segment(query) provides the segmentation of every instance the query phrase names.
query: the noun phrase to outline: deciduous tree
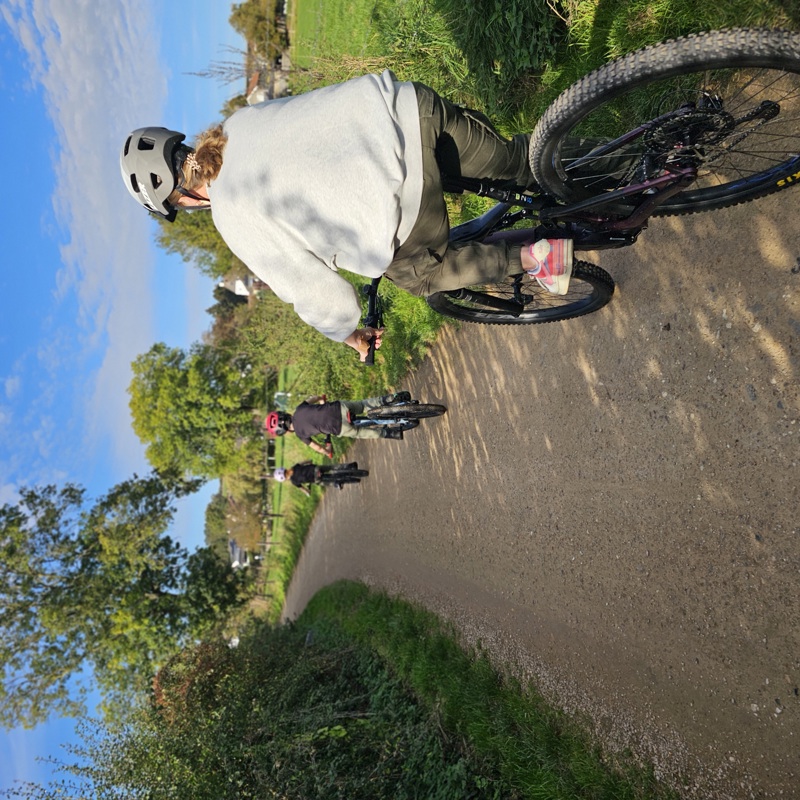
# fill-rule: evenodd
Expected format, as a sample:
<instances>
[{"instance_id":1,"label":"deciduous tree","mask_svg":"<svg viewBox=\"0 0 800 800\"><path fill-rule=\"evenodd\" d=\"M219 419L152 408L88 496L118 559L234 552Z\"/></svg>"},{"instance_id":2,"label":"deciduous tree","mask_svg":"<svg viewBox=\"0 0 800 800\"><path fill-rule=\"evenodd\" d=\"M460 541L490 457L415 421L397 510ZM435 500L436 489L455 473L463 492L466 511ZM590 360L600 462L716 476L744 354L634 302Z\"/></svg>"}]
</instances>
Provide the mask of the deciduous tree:
<instances>
[{"instance_id":1,"label":"deciduous tree","mask_svg":"<svg viewBox=\"0 0 800 800\"><path fill-rule=\"evenodd\" d=\"M174 517L174 500L197 489L200 482L155 473L143 479L136 477L119 484L87 509L85 489L72 484L21 489L19 503L0 506L0 618L2 681L0 685L0 726L33 725L46 719L52 711L70 715L82 711L82 699L87 687L80 674L89 666L107 699L146 685L158 665L190 638L203 633L241 598L242 579L209 552L199 551L191 555L164 533Z\"/></svg>"},{"instance_id":2,"label":"deciduous tree","mask_svg":"<svg viewBox=\"0 0 800 800\"><path fill-rule=\"evenodd\" d=\"M259 387L251 371L244 371L216 348L202 344L195 344L187 351L158 343L132 363L134 377L129 387L130 401L134 430L145 445L147 458L153 467L160 470L175 469L198 477L213 478L235 467L238 458L237 439L252 427L252 412Z\"/></svg>"}]
</instances>

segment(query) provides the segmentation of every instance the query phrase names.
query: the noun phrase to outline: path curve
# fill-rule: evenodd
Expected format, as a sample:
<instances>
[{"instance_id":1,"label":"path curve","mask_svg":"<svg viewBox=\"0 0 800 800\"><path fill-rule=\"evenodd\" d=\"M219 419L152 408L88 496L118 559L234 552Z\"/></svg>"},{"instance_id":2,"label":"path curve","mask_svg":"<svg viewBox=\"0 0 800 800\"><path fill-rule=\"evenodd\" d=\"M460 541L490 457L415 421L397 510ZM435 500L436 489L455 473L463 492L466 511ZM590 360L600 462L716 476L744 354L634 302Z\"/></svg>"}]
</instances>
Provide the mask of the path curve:
<instances>
[{"instance_id":1,"label":"path curve","mask_svg":"<svg viewBox=\"0 0 800 800\"><path fill-rule=\"evenodd\" d=\"M360 580L423 604L456 624L468 643L482 642L498 661L573 713L586 717L608 747L629 749L655 762L658 772L693 797L800 797L800 518L797 495L800 454L800 305L798 191L722 212L654 222L633 248L588 256L614 274L619 290L606 310L569 323L521 328L471 326L445 333L407 387L422 400L449 406L445 418L426 421L403 442L359 443L353 456L372 473L361 485L325 495L287 597L285 616L294 619L317 589L340 578Z\"/></svg>"}]
</instances>

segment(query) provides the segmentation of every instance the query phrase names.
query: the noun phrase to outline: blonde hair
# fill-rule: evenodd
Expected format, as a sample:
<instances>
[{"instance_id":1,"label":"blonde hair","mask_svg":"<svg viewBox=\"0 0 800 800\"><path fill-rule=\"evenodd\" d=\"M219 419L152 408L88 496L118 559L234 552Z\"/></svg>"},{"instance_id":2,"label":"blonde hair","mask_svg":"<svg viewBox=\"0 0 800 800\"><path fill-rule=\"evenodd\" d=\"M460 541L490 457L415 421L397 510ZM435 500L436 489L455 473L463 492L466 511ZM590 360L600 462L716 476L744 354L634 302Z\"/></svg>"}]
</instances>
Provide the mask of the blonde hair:
<instances>
[{"instance_id":1,"label":"blonde hair","mask_svg":"<svg viewBox=\"0 0 800 800\"><path fill-rule=\"evenodd\" d=\"M192 191L210 183L217 177L221 169L223 161L223 153L227 142L227 138L222 125L218 124L201 133L196 139L193 157L187 158L181 167L183 188ZM176 203L181 194L176 190L168 197L168 202Z\"/></svg>"}]
</instances>

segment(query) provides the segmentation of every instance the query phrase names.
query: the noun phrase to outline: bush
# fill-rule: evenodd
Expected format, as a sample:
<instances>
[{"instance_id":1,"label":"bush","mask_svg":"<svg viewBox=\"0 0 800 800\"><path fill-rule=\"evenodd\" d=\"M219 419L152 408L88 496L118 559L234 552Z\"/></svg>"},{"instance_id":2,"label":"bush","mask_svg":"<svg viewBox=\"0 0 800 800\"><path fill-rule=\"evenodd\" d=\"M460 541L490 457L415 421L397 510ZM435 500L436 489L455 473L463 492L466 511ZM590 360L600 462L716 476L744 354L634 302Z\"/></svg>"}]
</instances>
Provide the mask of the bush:
<instances>
[{"instance_id":1,"label":"bush","mask_svg":"<svg viewBox=\"0 0 800 800\"><path fill-rule=\"evenodd\" d=\"M205 643L176 656L158 675L151 703L140 709L127 728L98 737L96 731L84 729L86 747L75 749L92 765L67 769L83 779L83 795L106 799L125 796L162 800L188 796L196 800L281 797L286 798L427 798L494 797L494 782L460 743L444 736L437 717L423 710L377 656L328 625L311 633L297 628L259 626L234 649L221 642ZM26 795L43 799L47 793Z\"/></svg>"}]
</instances>

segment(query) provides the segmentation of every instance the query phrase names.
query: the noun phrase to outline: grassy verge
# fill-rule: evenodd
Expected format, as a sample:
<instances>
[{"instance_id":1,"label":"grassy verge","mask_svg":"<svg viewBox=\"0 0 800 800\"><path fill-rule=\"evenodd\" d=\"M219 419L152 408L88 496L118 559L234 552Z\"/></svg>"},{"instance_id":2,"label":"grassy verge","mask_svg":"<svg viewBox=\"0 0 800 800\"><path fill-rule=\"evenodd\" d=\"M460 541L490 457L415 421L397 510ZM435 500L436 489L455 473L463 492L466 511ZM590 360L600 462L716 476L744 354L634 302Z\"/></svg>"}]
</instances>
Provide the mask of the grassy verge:
<instances>
[{"instance_id":1,"label":"grassy verge","mask_svg":"<svg viewBox=\"0 0 800 800\"><path fill-rule=\"evenodd\" d=\"M664 39L710 29L739 26L800 27L800 7L780 0L728 0L724 3L709 3L704 0L569 0L550 2L535 0L473 0L470 4L451 0L373 0L303 0L298 5L298 27L293 38L295 58L305 69L296 86L299 91L390 67L401 79L423 81L454 100L485 110L507 134L531 130L539 116L557 94L587 72L620 55Z\"/></svg>"},{"instance_id":2,"label":"grassy verge","mask_svg":"<svg viewBox=\"0 0 800 800\"><path fill-rule=\"evenodd\" d=\"M530 687L523 687L497 673L484 654L464 652L453 633L429 612L353 583L343 582L320 591L298 621L303 628L335 624L357 643L376 652L429 711L438 715L448 736L464 740L478 762L488 765L511 795L523 798L586 798L601 799L644 798L659 800L678 796L657 781L651 771L621 757L611 760L576 722L551 706Z\"/></svg>"}]
</instances>

